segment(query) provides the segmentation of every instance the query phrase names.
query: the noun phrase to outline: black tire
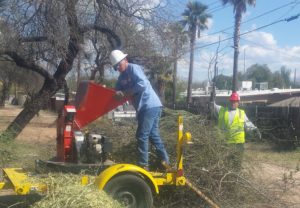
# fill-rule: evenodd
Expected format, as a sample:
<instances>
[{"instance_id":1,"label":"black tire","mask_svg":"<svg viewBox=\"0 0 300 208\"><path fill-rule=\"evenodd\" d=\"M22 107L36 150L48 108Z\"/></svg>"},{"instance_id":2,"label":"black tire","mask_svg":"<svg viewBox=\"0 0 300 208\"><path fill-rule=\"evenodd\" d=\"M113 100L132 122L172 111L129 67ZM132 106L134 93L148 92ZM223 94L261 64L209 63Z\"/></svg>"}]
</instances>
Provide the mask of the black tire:
<instances>
[{"instance_id":1,"label":"black tire","mask_svg":"<svg viewBox=\"0 0 300 208\"><path fill-rule=\"evenodd\" d=\"M153 198L151 189L147 183L142 178L132 174L128 174L126 175L120 175L113 178L108 182L104 188L105 191L115 199L121 203L123 205L129 208L151 208L153 204Z\"/></svg>"}]
</instances>

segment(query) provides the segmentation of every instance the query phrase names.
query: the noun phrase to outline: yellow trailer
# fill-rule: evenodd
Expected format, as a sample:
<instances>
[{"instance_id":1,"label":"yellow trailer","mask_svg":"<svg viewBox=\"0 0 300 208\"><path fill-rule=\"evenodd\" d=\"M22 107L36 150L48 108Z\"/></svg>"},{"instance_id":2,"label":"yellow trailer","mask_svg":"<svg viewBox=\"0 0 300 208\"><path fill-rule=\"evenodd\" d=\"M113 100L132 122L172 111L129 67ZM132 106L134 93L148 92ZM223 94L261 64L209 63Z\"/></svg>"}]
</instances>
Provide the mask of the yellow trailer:
<instances>
[{"instance_id":1,"label":"yellow trailer","mask_svg":"<svg viewBox=\"0 0 300 208\"><path fill-rule=\"evenodd\" d=\"M161 186L182 186L187 185L197 192L199 196L206 200L212 207L218 207L199 190L198 190L185 178L183 168L183 149L185 144L191 143L191 135L189 132L183 133L183 120L182 116L178 116L178 133L176 151L177 154L176 159L176 164L175 168L170 167L165 164L166 172L154 172L148 171L138 166L131 164L116 164L107 168L97 176L94 183L100 190L104 190L114 198L128 207L145 208L153 206L153 194L159 194ZM0 181L0 190L9 188L14 190L16 194L23 195L29 194L33 192L45 192L47 188L46 185L37 183L37 184L30 182L28 174L24 172L22 168L3 168L3 182ZM82 183L83 185L87 184L89 180L89 176L82 176Z\"/></svg>"}]
</instances>

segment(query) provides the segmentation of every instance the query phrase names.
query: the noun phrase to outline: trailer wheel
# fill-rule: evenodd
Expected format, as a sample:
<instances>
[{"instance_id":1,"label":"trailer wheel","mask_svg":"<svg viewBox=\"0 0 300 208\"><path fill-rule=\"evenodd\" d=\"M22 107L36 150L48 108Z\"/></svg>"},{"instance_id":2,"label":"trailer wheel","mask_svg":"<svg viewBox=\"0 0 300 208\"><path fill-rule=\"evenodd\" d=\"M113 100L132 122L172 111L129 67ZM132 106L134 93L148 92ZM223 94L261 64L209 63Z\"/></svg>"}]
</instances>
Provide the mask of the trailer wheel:
<instances>
[{"instance_id":1,"label":"trailer wheel","mask_svg":"<svg viewBox=\"0 0 300 208\"><path fill-rule=\"evenodd\" d=\"M129 174L125 175L123 175L117 176L113 178L108 182L104 188L104 190L123 205L124 205L129 208L151 208L153 203L152 191L148 184L141 178L135 175Z\"/></svg>"}]
</instances>

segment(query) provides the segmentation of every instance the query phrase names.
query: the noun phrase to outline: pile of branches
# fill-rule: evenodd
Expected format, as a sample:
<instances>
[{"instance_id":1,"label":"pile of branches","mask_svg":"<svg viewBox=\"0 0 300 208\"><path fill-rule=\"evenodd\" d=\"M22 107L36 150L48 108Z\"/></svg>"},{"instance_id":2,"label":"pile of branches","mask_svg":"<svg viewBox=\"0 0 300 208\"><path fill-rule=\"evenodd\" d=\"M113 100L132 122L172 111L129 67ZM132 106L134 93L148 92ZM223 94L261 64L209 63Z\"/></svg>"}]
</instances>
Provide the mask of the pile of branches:
<instances>
[{"instance_id":1,"label":"pile of branches","mask_svg":"<svg viewBox=\"0 0 300 208\"><path fill-rule=\"evenodd\" d=\"M160 127L161 135L165 143L166 148L171 160L171 164L175 167L176 153L177 132L178 126L177 121L180 114L184 119L184 131L189 131L192 135L193 144L185 147L184 158L184 167L185 175L193 184L221 207L250 207L257 203L270 203L270 199L260 190L250 182L251 174L251 167L248 165L237 171L232 165L229 156L234 154L234 150L226 144L225 139L216 126L215 122L208 120L206 116L195 115L185 111L175 111L165 108L161 120ZM118 163L136 163L136 141L135 136L136 126L136 122L129 122L125 121L117 122L111 122L103 120L96 125L102 130L107 137L111 138L114 146L113 159ZM186 186L177 188L171 187L162 187L160 193L154 201L156 207L198 207L207 204ZM154 148L150 148L150 163L156 160Z\"/></svg>"},{"instance_id":2,"label":"pile of branches","mask_svg":"<svg viewBox=\"0 0 300 208\"><path fill-rule=\"evenodd\" d=\"M184 120L184 130L191 132L193 144L185 147L184 158L184 165L185 175L197 188L201 190L221 207L243 207L266 199L248 180L251 176L251 171L244 168L238 169L232 163L231 155L235 154L235 149L231 146L226 145L225 138L223 134L219 130L215 122L207 119L207 115L196 115L183 111L174 111L166 109L165 115L162 119L161 126L162 134L166 139L168 144L175 145L176 141L177 124L176 119L179 114L183 116ZM185 189L170 195L170 201L163 202L163 206L174 203L174 198L178 198L176 206L183 207L197 207L205 202L195 194ZM175 158L175 148L169 148L169 152L172 158ZM168 129L173 133L172 137L168 137Z\"/></svg>"}]
</instances>

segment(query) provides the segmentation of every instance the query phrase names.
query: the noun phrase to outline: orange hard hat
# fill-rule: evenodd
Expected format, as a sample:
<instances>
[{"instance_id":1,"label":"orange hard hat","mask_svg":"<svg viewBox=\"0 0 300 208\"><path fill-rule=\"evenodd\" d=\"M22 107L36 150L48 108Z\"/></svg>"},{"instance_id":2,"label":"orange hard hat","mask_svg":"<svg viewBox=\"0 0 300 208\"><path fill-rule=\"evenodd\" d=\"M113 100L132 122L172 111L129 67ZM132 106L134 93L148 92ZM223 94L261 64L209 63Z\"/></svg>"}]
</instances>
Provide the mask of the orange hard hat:
<instances>
[{"instance_id":1,"label":"orange hard hat","mask_svg":"<svg viewBox=\"0 0 300 208\"><path fill-rule=\"evenodd\" d=\"M230 97L230 101L240 101L240 96L237 94L239 93L233 92Z\"/></svg>"}]
</instances>

